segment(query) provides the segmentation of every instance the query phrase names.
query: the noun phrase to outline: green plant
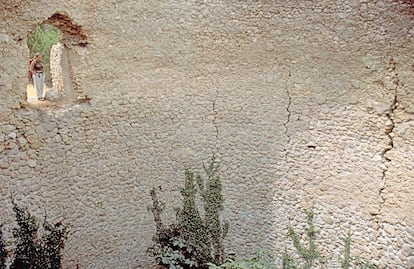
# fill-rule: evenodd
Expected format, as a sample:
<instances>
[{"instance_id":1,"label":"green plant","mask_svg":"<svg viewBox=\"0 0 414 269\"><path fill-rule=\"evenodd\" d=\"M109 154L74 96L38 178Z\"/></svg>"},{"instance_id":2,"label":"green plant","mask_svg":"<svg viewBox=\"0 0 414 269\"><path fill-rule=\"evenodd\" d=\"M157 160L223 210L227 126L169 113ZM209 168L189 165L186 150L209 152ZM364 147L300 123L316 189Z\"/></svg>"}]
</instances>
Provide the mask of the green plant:
<instances>
[{"instance_id":1,"label":"green plant","mask_svg":"<svg viewBox=\"0 0 414 269\"><path fill-rule=\"evenodd\" d=\"M297 234L291 226L288 227L288 234L291 239L296 250L299 255L303 261L303 269L310 269L315 262L320 256L315 243L317 232L313 222L314 220L314 212L311 210L306 210L305 212L307 216L307 226L305 229L305 233L308 239L308 246L304 245L301 241L301 237ZM283 260L283 269L298 268L298 266L286 251Z\"/></svg>"},{"instance_id":2,"label":"green plant","mask_svg":"<svg viewBox=\"0 0 414 269\"><path fill-rule=\"evenodd\" d=\"M0 269L4 269L6 268L6 264L7 252L5 248L5 244L3 238L3 233L1 229L0 230Z\"/></svg>"},{"instance_id":3,"label":"green plant","mask_svg":"<svg viewBox=\"0 0 414 269\"><path fill-rule=\"evenodd\" d=\"M320 256L316 246L316 237L317 233L316 229L314 225L314 214L312 210L306 210L305 212L307 216L307 226L305 229L305 233L308 239L308 243L306 247L301 241L301 237L295 232L291 226L288 227L288 234L292 241L294 246L302 261L295 261L285 248L282 258L282 269L300 269L298 268L308 269L312 268L312 267ZM345 240L345 244L344 257L340 264L343 269L355 268L364 269L376 269L376 266L368 262L363 261L359 258L352 258L350 253L351 245L351 234L349 233Z\"/></svg>"},{"instance_id":4,"label":"green plant","mask_svg":"<svg viewBox=\"0 0 414 269\"><path fill-rule=\"evenodd\" d=\"M13 269L61 269L61 252L64 246L64 241L66 237L66 229L60 222L54 225L52 225L45 220L42 225L44 230L43 235L39 237L39 226L34 217L27 211L29 210L19 207L13 200L13 208L18 226L13 229L13 234L17 241L16 249L14 255L14 260L10 268Z\"/></svg>"},{"instance_id":5,"label":"green plant","mask_svg":"<svg viewBox=\"0 0 414 269\"><path fill-rule=\"evenodd\" d=\"M282 256L282 268L285 269L296 269L298 268L295 262L291 256L288 252L286 248Z\"/></svg>"},{"instance_id":6,"label":"green plant","mask_svg":"<svg viewBox=\"0 0 414 269\"><path fill-rule=\"evenodd\" d=\"M345 269L349 269L351 264L351 257L350 253L351 245L351 235L349 231L347 238L346 236L345 241L345 245L344 258L342 262L341 263L342 268Z\"/></svg>"},{"instance_id":7,"label":"green plant","mask_svg":"<svg viewBox=\"0 0 414 269\"><path fill-rule=\"evenodd\" d=\"M42 239L43 243L44 252L46 256L46 260L48 261L50 269L57 269L61 268L61 264L62 256L61 252L64 247L64 241L66 238L66 227L60 222L53 225L45 220L43 226L46 232Z\"/></svg>"},{"instance_id":8,"label":"green plant","mask_svg":"<svg viewBox=\"0 0 414 269\"><path fill-rule=\"evenodd\" d=\"M207 166L203 166L206 178L188 169L185 172L185 183L180 192L183 198L181 207L176 210L176 223L167 227L163 224L160 216L165 206L158 198L155 189L150 192L153 203L149 208L153 215L157 230L154 239L154 245L148 249L150 254L154 256L158 264L170 268L208 268L208 262L222 263L224 257L223 240L228 230L228 223L222 223L220 220L220 213L223 208L222 188L220 179L217 173L218 165L213 161ZM196 204L197 191L198 191L204 207L204 216L201 215Z\"/></svg>"},{"instance_id":9,"label":"green plant","mask_svg":"<svg viewBox=\"0 0 414 269\"><path fill-rule=\"evenodd\" d=\"M166 266L167 264L169 268L198 268L199 264L197 260L193 259L193 257L196 253L193 250L193 246L189 245L184 239L179 237L176 237L171 240L169 245L165 245L162 247L156 246L152 249L153 255L157 257L158 264Z\"/></svg>"},{"instance_id":10,"label":"green plant","mask_svg":"<svg viewBox=\"0 0 414 269\"><path fill-rule=\"evenodd\" d=\"M355 268L364 269L378 269L376 268L378 267L373 264L369 262L361 260L360 258L355 258L354 264L355 266Z\"/></svg>"},{"instance_id":11,"label":"green plant","mask_svg":"<svg viewBox=\"0 0 414 269\"><path fill-rule=\"evenodd\" d=\"M213 263L209 263L209 269L269 269L274 268L272 264L273 262L273 257L269 251L258 251L254 253L249 255L239 260L238 260L233 257L228 257L223 264L217 265Z\"/></svg>"},{"instance_id":12,"label":"green plant","mask_svg":"<svg viewBox=\"0 0 414 269\"><path fill-rule=\"evenodd\" d=\"M345 245L344 258L341 263L342 268L345 269L353 268L366 269L374 269L378 268L374 265L368 262L364 261L358 257L356 258L352 258L350 252L352 239L351 241L351 235L349 232L348 235L345 239Z\"/></svg>"},{"instance_id":13,"label":"green plant","mask_svg":"<svg viewBox=\"0 0 414 269\"><path fill-rule=\"evenodd\" d=\"M33 33L28 35L27 43L30 53L29 57L33 57L38 51L42 56L46 79L49 84L51 82L50 71L50 53L51 47L59 42L60 35L60 31L56 28L51 25L47 24L37 25L36 26Z\"/></svg>"}]
</instances>

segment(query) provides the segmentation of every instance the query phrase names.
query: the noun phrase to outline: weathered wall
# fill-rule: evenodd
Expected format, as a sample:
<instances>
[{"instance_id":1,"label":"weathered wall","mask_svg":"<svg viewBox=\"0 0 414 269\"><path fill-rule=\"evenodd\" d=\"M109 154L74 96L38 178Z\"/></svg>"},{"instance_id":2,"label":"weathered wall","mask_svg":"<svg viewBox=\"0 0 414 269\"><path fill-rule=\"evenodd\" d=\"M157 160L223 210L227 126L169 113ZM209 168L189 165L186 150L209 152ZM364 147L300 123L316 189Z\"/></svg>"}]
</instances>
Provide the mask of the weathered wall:
<instances>
[{"instance_id":1,"label":"weathered wall","mask_svg":"<svg viewBox=\"0 0 414 269\"><path fill-rule=\"evenodd\" d=\"M11 219L10 192L21 205L27 205L41 217L45 206L52 221L61 219L72 228L65 250L65 265L72 269L78 262L81 268L149 268L152 261L145 251L150 244L155 225L146 208L150 203L149 189L161 185L163 198L169 206L176 204L185 166L197 168L214 154L220 161L226 202L224 216L231 224L225 249L242 254L262 248L284 250L288 222L294 225L303 220L302 210L313 206L317 215L316 223L321 229L321 251L338 260L346 233L352 231L354 243L353 254L374 260L382 268L414 268L414 239L413 150L414 80L413 67L414 25L409 5L392 1L232 1L66 1L62 5L40 0L34 2L0 0L0 92L0 172L2 220L9 224ZM72 102L61 106L45 105L38 107L24 103L28 50L26 45L27 35L37 24L48 20L63 31L62 43L68 47L70 74L75 94L91 100L82 103ZM57 12L68 16L49 19ZM174 217L171 207L166 216Z\"/></svg>"},{"instance_id":2,"label":"weathered wall","mask_svg":"<svg viewBox=\"0 0 414 269\"><path fill-rule=\"evenodd\" d=\"M61 43L57 43L51 47L50 52L50 74L52 81L52 88L47 90L45 98L56 103L72 103L79 96L74 92L71 79L72 74L68 54L68 48Z\"/></svg>"}]
</instances>

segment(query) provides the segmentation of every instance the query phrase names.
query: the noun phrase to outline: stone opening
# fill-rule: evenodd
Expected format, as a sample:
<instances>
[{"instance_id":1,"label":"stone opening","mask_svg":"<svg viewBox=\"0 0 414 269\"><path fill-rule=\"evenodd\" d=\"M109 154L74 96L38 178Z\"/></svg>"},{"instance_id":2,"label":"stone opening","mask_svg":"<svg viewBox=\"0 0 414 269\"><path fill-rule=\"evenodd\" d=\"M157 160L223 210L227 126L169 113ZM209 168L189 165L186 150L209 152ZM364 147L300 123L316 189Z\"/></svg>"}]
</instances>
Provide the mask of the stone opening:
<instances>
[{"instance_id":1,"label":"stone opening","mask_svg":"<svg viewBox=\"0 0 414 269\"><path fill-rule=\"evenodd\" d=\"M43 96L47 91L47 90L52 88L51 69L51 56L50 52L52 47L59 42L61 34L58 29L49 24L37 24L34 28L28 35L27 44L30 52L29 65L29 70L31 62L35 59L35 54L40 53L42 58L43 66L44 83L43 92ZM27 101L32 102L37 101L37 94L35 93L33 79L30 72L28 74L27 97Z\"/></svg>"},{"instance_id":2,"label":"stone opening","mask_svg":"<svg viewBox=\"0 0 414 269\"><path fill-rule=\"evenodd\" d=\"M402 7L401 11L404 13L407 13L413 16L414 16L414 0L395 0L398 1L401 5L402 3Z\"/></svg>"},{"instance_id":3,"label":"stone opening","mask_svg":"<svg viewBox=\"0 0 414 269\"><path fill-rule=\"evenodd\" d=\"M83 31L81 26L74 23L70 17L66 13L62 12L58 12L53 15L48 19L44 22L50 24L62 31L63 35L61 41L61 43L68 47L77 46L86 47L88 44L87 38Z\"/></svg>"},{"instance_id":4,"label":"stone opening","mask_svg":"<svg viewBox=\"0 0 414 269\"><path fill-rule=\"evenodd\" d=\"M80 48L84 51L87 50L88 40L87 42L87 37L84 33L81 26L73 22L73 20L64 12L59 12L54 14L42 23L42 25L52 26L60 31L59 42L50 48L50 78L49 76L50 83L44 92L45 102L33 102L31 103L47 105L49 103L72 103L72 102L81 100L82 93L79 88L76 77L75 67L73 63L77 61L75 58L79 57L79 53L75 53L74 48ZM29 101L29 84L27 97Z\"/></svg>"}]
</instances>

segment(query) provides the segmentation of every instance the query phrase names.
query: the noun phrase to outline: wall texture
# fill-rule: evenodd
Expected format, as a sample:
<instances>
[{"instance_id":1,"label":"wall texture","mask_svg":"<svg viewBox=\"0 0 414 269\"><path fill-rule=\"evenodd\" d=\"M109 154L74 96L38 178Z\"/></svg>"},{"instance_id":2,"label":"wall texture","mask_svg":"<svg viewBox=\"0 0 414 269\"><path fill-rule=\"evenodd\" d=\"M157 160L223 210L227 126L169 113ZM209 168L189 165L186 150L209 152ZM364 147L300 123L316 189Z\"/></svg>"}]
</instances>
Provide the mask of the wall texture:
<instances>
[{"instance_id":1,"label":"wall texture","mask_svg":"<svg viewBox=\"0 0 414 269\"><path fill-rule=\"evenodd\" d=\"M339 260L346 234L350 231L354 242L351 254L372 260L382 268L414 268L414 161L412 154L414 147L414 23L410 1L332 1L242 1L238 0L178 1L82 1L70 0L58 3L42 0L30 1L0 0L0 192L1 220L8 236L13 225L10 195L41 218L46 207L50 220L62 220L70 226L70 234L65 249L65 268L134 268L151 268L153 262L146 252L156 227L146 208L150 203L149 190L162 185L161 197L170 206L164 217L172 221L185 167L197 169L214 155L221 161L220 174L224 183L225 206L223 217L230 221L230 233L226 239L226 251L242 254L267 247L277 252L286 248L286 225L300 226L304 219L303 209L313 207L320 230L320 251L331 260ZM27 36L37 23L51 23L60 29L68 58L67 68L76 99L35 105L26 103L25 96L28 55Z\"/></svg>"}]
</instances>

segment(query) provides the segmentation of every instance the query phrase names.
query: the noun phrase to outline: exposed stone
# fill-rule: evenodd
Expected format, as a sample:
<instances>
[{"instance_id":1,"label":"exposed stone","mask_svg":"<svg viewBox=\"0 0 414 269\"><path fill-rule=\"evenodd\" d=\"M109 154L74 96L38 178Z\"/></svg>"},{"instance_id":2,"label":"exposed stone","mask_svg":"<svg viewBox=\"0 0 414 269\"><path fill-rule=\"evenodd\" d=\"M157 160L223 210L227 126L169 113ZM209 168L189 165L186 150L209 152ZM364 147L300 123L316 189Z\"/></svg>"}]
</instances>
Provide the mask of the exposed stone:
<instances>
[{"instance_id":1,"label":"exposed stone","mask_svg":"<svg viewBox=\"0 0 414 269\"><path fill-rule=\"evenodd\" d=\"M409 33L413 36L414 36L414 27L410 29Z\"/></svg>"},{"instance_id":2,"label":"exposed stone","mask_svg":"<svg viewBox=\"0 0 414 269\"><path fill-rule=\"evenodd\" d=\"M11 133L12 132L16 130L14 129L16 129L14 125L6 124L2 126L1 125L1 130L2 128L3 132L7 133Z\"/></svg>"},{"instance_id":3,"label":"exposed stone","mask_svg":"<svg viewBox=\"0 0 414 269\"><path fill-rule=\"evenodd\" d=\"M351 84L354 88L358 88L356 89L360 88L360 82L361 81L354 79L351 80Z\"/></svg>"},{"instance_id":4,"label":"exposed stone","mask_svg":"<svg viewBox=\"0 0 414 269\"><path fill-rule=\"evenodd\" d=\"M15 132L12 132L8 134L8 138L11 139L16 139L17 136Z\"/></svg>"},{"instance_id":5,"label":"exposed stone","mask_svg":"<svg viewBox=\"0 0 414 269\"><path fill-rule=\"evenodd\" d=\"M322 94L316 94L318 95L314 95L313 98L318 105L322 105L322 104L326 103L326 95Z\"/></svg>"},{"instance_id":6,"label":"exposed stone","mask_svg":"<svg viewBox=\"0 0 414 269\"><path fill-rule=\"evenodd\" d=\"M368 55L362 58L364 64L368 69L377 70L381 62L379 57L376 57L372 55L368 54Z\"/></svg>"},{"instance_id":7,"label":"exposed stone","mask_svg":"<svg viewBox=\"0 0 414 269\"><path fill-rule=\"evenodd\" d=\"M42 145L39 141L35 141L30 143L30 147L33 149L39 149Z\"/></svg>"},{"instance_id":8,"label":"exposed stone","mask_svg":"<svg viewBox=\"0 0 414 269\"><path fill-rule=\"evenodd\" d=\"M60 96L59 91L57 89L53 88L46 91L45 95L45 99L49 100L50 101L55 101L59 100Z\"/></svg>"},{"instance_id":9,"label":"exposed stone","mask_svg":"<svg viewBox=\"0 0 414 269\"><path fill-rule=\"evenodd\" d=\"M379 102L372 100L367 100L367 108L374 111L377 114L384 114L389 111L390 107L390 104L385 103L381 102Z\"/></svg>"},{"instance_id":10,"label":"exposed stone","mask_svg":"<svg viewBox=\"0 0 414 269\"><path fill-rule=\"evenodd\" d=\"M0 33L0 41L8 43L10 39L10 37L6 34L4 34Z\"/></svg>"},{"instance_id":11,"label":"exposed stone","mask_svg":"<svg viewBox=\"0 0 414 269\"><path fill-rule=\"evenodd\" d=\"M13 147L6 151L7 155L15 155L19 153L19 148L17 147Z\"/></svg>"},{"instance_id":12,"label":"exposed stone","mask_svg":"<svg viewBox=\"0 0 414 269\"><path fill-rule=\"evenodd\" d=\"M3 163L0 172L2 194L11 190L21 202L34 208L47 208L48 217L62 219L70 225L72 231L65 245L63 268L102 268L153 268L155 262L145 251L151 243L155 227L152 217L146 209L151 202L148 190L157 187L166 206L165 219L168 223L174 219L185 168L197 168L214 156L220 161L225 203L223 219L230 219L230 230L225 240L226 248L240 256L252 251L251 247L274 250L276 255L284 251L287 225L295 225L299 232L305 225L304 207L314 208L318 228L322 235L317 246L332 257L343 255L342 243L348 230L352 233L352 251L379 264L379 268L407 268L411 261L410 247L414 240L409 227L414 227L412 209L414 118L412 55L414 48L412 40L413 19L405 11L404 1L307 1L200 1L131 1L39 1L34 4L26 0L1 10L0 32L6 35L0 43L0 87L3 94L0 100L0 157ZM47 102L26 103L27 36L36 23L48 22L63 31L60 43L51 52L54 90L47 93ZM14 222L7 193L0 202L2 218L6 225Z\"/></svg>"},{"instance_id":13,"label":"exposed stone","mask_svg":"<svg viewBox=\"0 0 414 269\"><path fill-rule=\"evenodd\" d=\"M8 142L5 146L6 149L13 149L18 148L18 145L12 140Z\"/></svg>"},{"instance_id":14,"label":"exposed stone","mask_svg":"<svg viewBox=\"0 0 414 269\"><path fill-rule=\"evenodd\" d=\"M10 166L8 161L4 159L1 159L0 162L0 168L2 169L6 169L10 167L8 166Z\"/></svg>"},{"instance_id":15,"label":"exposed stone","mask_svg":"<svg viewBox=\"0 0 414 269\"><path fill-rule=\"evenodd\" d=\"M27 162L28 166L32 168L36 167L37 163L36 160L28 160Z\"/></svg>"},{"instance_id":16,"label":"exposed stone","mask_svg":"<svg viewBox=\"0 0 414 269\"><path fill-rule=\"evenodd\" d=\"M17 140L20 146L25 146L23 145L27 144L27 140L23 137L22 138L21 136L17 138Z\"/></svg>"},{"instance_id":17,"label":"exposed stone","mask_svg":"<svg viewBox=\"0 0 414 269\"><path fill-rule=\"evenodd\" d=\"M391 238L394 238L395 236L395 228L392 226L388 224L385 224L384 227L385 232L387 232Z\"/></svg>"}]
</instances>

